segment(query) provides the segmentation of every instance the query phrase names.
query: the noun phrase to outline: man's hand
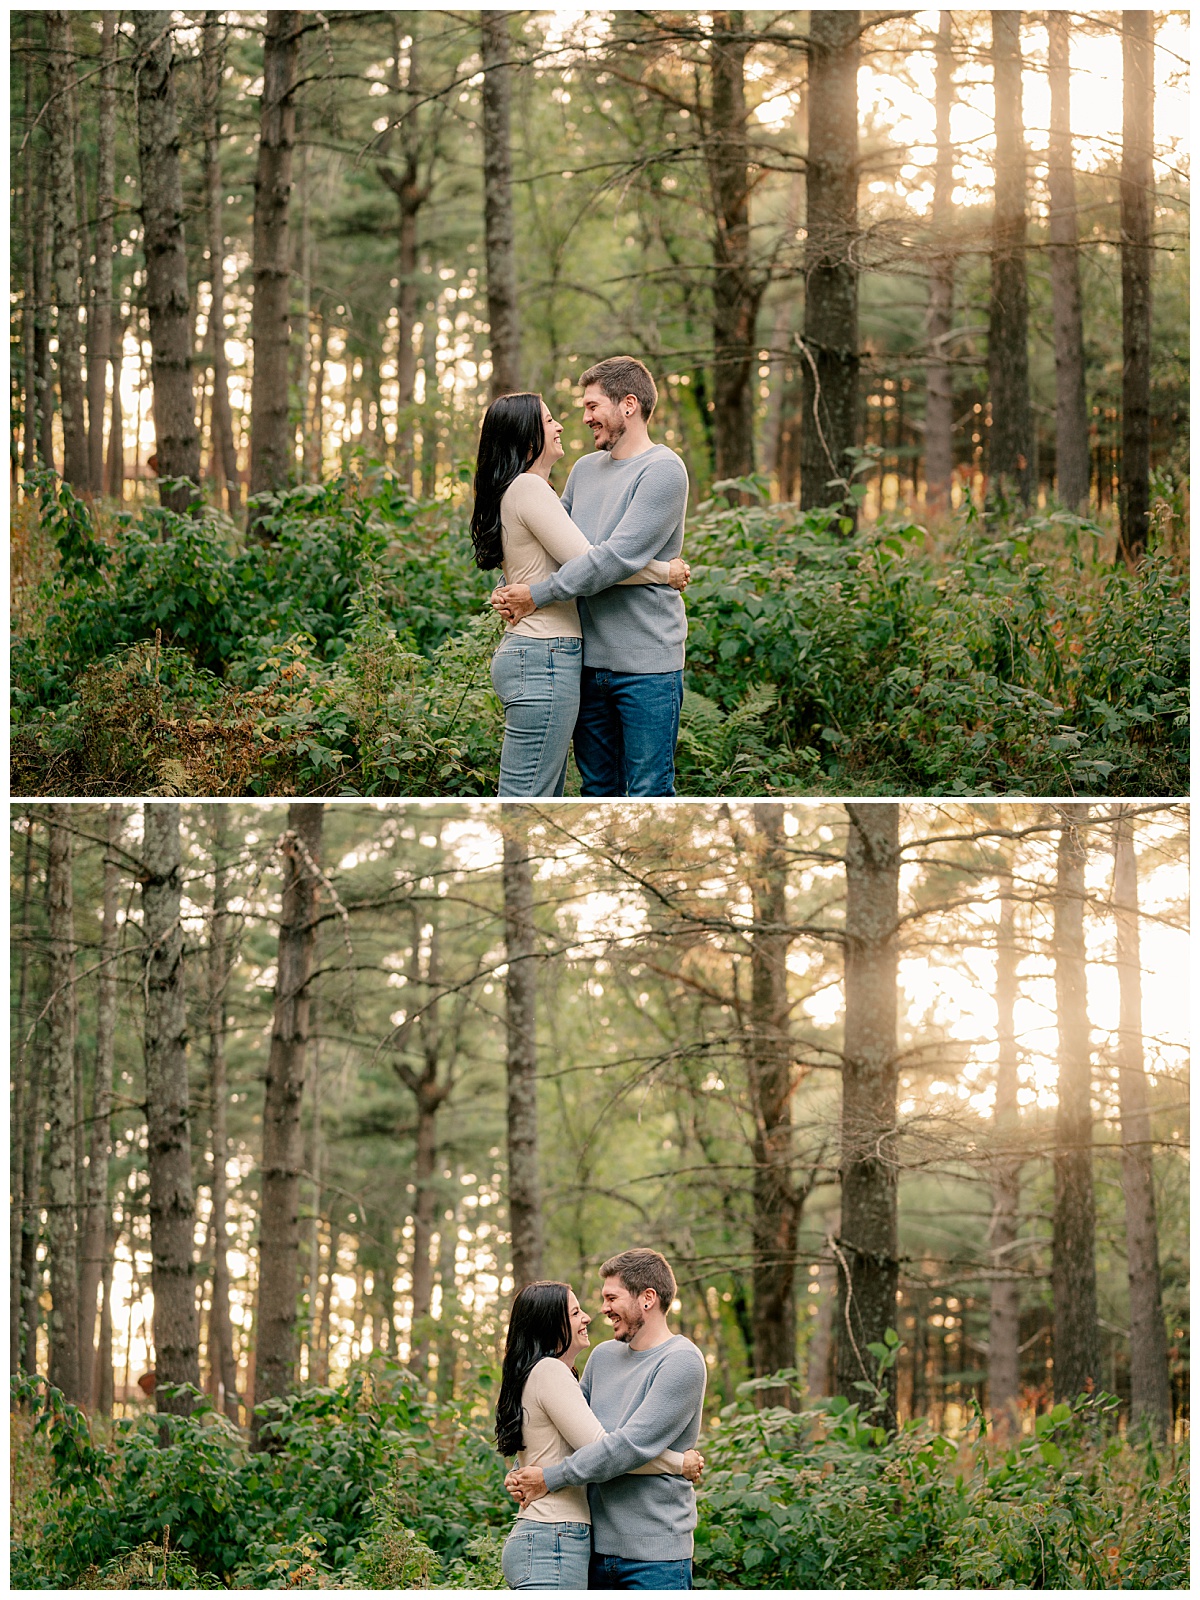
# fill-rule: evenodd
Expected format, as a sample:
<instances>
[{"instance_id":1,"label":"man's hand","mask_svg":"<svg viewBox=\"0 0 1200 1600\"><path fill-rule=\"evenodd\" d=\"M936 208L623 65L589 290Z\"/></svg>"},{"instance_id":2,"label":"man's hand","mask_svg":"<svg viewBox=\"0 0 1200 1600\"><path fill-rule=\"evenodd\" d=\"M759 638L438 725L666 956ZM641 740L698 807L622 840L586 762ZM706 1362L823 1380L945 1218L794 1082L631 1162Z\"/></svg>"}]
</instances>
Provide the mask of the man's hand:
<instances>
[{"instance_id":1,"label":"man's hand","mask_svg":"<svg viewBox=\"0 0 1200 1600\"><path fill-rule=\"evenodd\" d=\"M504 1481L506 1489L524 1508L547 1493L544 1474L540 1467L529 1467L522 1469L514 1469L507 1474Z\"/></svg>"},{"instance_id":2,"label":"man's hand","mask_svg":"<svg viewBox=\"0 0 1200 1600\"><path fill-rule=\"evenodd\" d=\"M524 585L498 586L493 592L491 598L492 605L509 623L516 623L532 613L536 608L532 600L530 587Z\"/></svg>"},{"instance_id":3,"label":"man's hand","mask_svg":"<svg viewBox=\"0 0 1200 1600\"><path fill-rule=\"evenodd\" d=\"M669 574L668 581L671 587L682 592L688 585L691 575L690 565L679 556L671 560L669 567Z\"/></svg>"},{"instance_id":4,"label":"man's hand","mask_svg":"<svg viewBox=\"0 0 1200 1600\"><path fill-rule=\"evenodd\" d=\"M705 1458L700 1452L694 1449L689 1449L684 1455L682 1474L690 1483L695 1484L699 1482L705 1465Z\"/></svg>"}]
</instances>

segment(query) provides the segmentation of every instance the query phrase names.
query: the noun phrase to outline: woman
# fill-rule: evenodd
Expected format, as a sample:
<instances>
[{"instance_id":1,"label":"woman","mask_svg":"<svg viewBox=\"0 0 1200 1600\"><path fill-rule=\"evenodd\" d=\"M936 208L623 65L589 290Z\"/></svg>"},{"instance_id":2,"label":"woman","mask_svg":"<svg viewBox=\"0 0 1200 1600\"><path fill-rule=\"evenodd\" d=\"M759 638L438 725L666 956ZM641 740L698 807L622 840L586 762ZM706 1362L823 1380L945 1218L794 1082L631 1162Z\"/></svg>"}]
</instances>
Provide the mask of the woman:
<instances>
[{"instance_id":1,"label":"woman","mask_svg":"<svg viewBox=\"0 0 1200 1600\"><path fill-rule=\"evenodd\" d=\"M506 1341L501 1388L496 1409L496 1446L505 1457L516 1454L520 1466L550 1466L606 1433L583 1399L574 1370L575 1359L588 1347L590 1318L566 1283L542 1281L525 1286L514 1299ZM503 1548L502 1565L506 1582L511 1589L587 1589L591 1545L591 1521L586 1488L566 1487L524 1506ZM700 1476L704 1458L694 1450L683 1453L668 1450L637 1472L681 1474L694 1483Z\"/></svg>"},{"instance_id":2,"label":"woman","mask_svg":"<svg viewBox=\"0 0 1200 1600\"><path fill-rule=\"evenodd\" d=\"M537 393L506 394L491 403L483 419L475 479L475 502L471 527L477 565L485 571L502 566L506 583L534 584L552 575L562 564L591 548L585 536L565 512L550 483L551 468L562 457L561 428ZM563 793L570 744L578 709L582 659L582 633L575 601L547 605L516 624L507 624L505 637L492 660L492 683L506 711L499 790L499 796L551 796ZM680 559L653 562L623 582L631 584L667 584L683 590L691 573L686 562Z\"/></svg>"}]
</instances>

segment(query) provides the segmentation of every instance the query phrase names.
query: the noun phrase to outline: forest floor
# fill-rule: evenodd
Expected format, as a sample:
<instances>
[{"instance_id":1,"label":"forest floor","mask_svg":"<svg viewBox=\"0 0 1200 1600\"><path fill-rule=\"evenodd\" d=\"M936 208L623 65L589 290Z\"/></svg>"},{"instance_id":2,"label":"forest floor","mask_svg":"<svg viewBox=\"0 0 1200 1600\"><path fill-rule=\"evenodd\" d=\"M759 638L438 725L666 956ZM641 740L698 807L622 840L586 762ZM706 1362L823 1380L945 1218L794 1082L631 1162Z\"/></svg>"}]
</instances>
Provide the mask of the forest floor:
<instances>
[{"instance_id":1,"label":"forest floor","mask_svg":"<svg viewBox=\"0 0 1200 1600\"><path fill-rule=\"evenodd\" d=\"M267 544L249 540L212 507L190 520L152 506L90 509L59 485L17 503L13 531L12 787L16 794L308 795L495 795L504 721L487 670L501 629L486 600L495 577L473 567L464 508L449 501L419 502L386 473L368 472L272 497ZM1153 549L1136 574L1113 562L1112 528L1056 510L984 515L970 508L934 530L898 513L855 530L833 511L799 513L794 505L701 503L689 516L688 662L676 785L681 795L1186 794L1189 657L1186 490L1158 485Z\"/></svg>"}]
</instances>

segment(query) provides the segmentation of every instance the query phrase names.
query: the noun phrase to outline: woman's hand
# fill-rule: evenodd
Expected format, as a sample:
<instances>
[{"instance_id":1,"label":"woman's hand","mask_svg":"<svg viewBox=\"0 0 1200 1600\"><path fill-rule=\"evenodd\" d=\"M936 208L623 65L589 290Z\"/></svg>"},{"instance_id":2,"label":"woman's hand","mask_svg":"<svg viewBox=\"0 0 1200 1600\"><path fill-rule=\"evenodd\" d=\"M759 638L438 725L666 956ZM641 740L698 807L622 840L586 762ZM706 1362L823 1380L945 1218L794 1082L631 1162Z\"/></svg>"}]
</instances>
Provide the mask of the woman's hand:
<instances>
[{"instance_id":1,"label":"woman's hand","mask_svg":"<svg viewBox=\"0 0 1200 1600\"><path fill-rule=\"evenodd\" d=\"M682 1474L688 1481L694 1484L699 1483L705 1464L705 1457L695 1449L689 1449L684 1455Z\"/></svg>"},{"instance_id":2,"label":"woman's hand","mask_svg":"<svg viewBox=\"0 0 1200 1600\"><path fill-rule=\"evenodd\" d=\"M669 567L669 574L668 581L671 587L679 591L683 591L690 581L691 571L689 564L680 557L672 558Z\"/></svg>"}]
</instances>

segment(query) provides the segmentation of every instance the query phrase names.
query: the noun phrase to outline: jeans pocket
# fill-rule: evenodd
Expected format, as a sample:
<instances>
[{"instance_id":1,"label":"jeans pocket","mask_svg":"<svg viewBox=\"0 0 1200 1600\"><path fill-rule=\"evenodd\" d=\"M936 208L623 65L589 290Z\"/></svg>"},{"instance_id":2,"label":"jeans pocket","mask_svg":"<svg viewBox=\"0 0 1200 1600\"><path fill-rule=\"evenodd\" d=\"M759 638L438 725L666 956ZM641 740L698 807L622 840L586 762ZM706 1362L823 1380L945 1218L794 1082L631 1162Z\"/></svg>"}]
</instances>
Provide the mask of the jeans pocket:
<instances>
[{"instance_id":1,"label":"jeans pocket","mask_svg":"<svg viewBox=\"0 0 1200 1600\"><path fill-rule=\"evenodd\" d=\"M523 696L525 686L525 670L526 652L519 648L513 649L502 646L493 657L491 667L491 680L495 691L502 704L506 706Z\"/></svg>"},{"instance_id":2,"label":"jeans pocket","mask_svg":"<svg viewBox=\"0 0 1200 1600\"><path fill-rule=\"evenodd\" d=\"M531 1530L516 1529L507 1537L502 1550L502 1571L506 1582L510 1588L516 1589L528 1584L532 1576L534 1535Z\"/></svg>"}]
</instances>

